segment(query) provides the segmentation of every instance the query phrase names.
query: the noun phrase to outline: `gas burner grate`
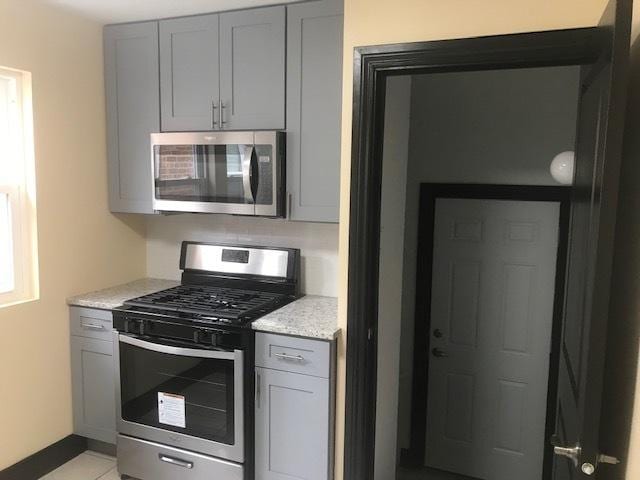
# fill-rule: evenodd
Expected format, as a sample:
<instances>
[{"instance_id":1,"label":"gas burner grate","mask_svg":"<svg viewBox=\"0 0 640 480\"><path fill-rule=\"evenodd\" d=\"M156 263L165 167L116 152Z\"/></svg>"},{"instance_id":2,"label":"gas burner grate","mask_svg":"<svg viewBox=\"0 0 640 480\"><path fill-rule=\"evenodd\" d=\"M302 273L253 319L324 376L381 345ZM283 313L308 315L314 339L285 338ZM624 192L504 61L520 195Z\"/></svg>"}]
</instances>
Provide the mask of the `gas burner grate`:
<instances>
[{"instance_id":1,"label":"gas burner grate","mask_svg":"<svg viewBox=\"0 0 640 480\"><path fill-rule=\"evenodd\" d=\"M264 292L192 284L190 285L182 285L136 298L125 302L126 305L149 308L155 310L194 314L240 322L250 319L256 314L276 306L284 299L285 295Z\"/></svg>"}]
</instances>

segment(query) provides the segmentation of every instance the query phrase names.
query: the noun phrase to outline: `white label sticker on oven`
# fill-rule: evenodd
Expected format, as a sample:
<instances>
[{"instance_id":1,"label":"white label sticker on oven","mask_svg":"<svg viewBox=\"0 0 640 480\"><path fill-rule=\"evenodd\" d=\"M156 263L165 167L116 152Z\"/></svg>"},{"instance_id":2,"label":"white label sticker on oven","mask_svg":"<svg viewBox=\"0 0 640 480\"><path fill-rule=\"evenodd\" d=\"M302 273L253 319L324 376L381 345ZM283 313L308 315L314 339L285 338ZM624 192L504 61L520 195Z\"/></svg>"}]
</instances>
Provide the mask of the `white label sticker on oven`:
<instances>
[{"instance_id":1,"label":"white label sticker on oven","mask_svg":"<svg viewBox=\"0 0 640 480\"><path fill-rule=\"evenodd\" d=\"M184 428L186 428L185 409L185 397L183 396L162 392L158 392L158 405L159 423Z\"/></svg>"},{"instance_id":2,"label":"white label sticker on oven","mask_svg":"<svg viewBox=\"0 0 640 480\"><path fill-rule=\"evenodd\" d=\"M259 163L270 163L271 159L270 156L262 155L261 154L258 158Z\"/></svg>"}]
</instances>

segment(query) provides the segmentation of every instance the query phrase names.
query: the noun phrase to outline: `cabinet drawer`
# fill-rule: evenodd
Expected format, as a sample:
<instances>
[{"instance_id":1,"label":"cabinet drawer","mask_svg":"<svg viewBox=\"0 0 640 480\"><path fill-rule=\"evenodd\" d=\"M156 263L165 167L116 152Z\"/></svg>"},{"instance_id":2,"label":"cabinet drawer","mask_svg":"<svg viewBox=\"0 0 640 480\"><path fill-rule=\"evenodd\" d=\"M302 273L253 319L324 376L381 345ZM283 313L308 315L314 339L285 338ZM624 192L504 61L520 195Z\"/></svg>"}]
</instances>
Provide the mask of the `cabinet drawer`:
<instances>
[{"instance_id":1,"label":"cabinet drawer","mask_svg":"<svg viewBox=\"0 0 640 480\"><path fill-rule=\"evenodd\" d=\"M331 359L331 342L304 339L273 334L256 333L256 366L326 378L330 377Z\"/></svg>"},{"instance_id":2,"label":"cabinet drawer","mask_svg":"<svg viewBox=\"0 0 640 480\"><path fill-rule=\"evenodd\" d=\"M113 342L112 331L112 311L94 309L81 307L70 307L70 320L71 322L70 331L72 335L103 340Z\"/></svg>"},{"instance_id":3,"label":"cabinet drawer","mask_svg":"<svg viewBox=\"0 0 640 480\"><path fill-rule=\"evenodd\" d=\"M215 479L234 480L240 480L244 478L242 465L185 450L118 434L117 445L118 473L132 477L159 480L211 480Z\"/></svg>"}]
</instances>

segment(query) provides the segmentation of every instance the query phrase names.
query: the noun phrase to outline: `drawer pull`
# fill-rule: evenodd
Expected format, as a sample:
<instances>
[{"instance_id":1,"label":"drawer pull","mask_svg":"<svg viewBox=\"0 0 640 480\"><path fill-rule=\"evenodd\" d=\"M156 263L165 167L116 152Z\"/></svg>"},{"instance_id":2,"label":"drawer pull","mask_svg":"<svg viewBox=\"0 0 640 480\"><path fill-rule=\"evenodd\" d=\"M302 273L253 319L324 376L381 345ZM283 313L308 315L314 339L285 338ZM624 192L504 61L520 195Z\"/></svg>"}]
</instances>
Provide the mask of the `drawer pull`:
<instances>
[{"instance_id":1,"label":"drawer pull","mask_svg":"<svg viewBox=\"0 0 640 480\"><path fill-rule=\"evenodd\" d=\"M159 459L164 462L181 467L189 469L193 469L193 462L190 462L182 460L161 454L159 454Z\"/></svg>"},{"instance_id":2,"label":"drawer pull","mask_svg":"<svg viewBox=\"0 0 640 480\"><path fill-rule=\"evenodd\" d=\"M85 323L81 323L81 326L86 329L93 330L105 330L105 329L104 325L99 324Z\"/></svg>"},{"instance_id":3,"label":"drawer pull","mask_svg":"<svg viewBox=\"0 0 640 480\"><path fill-rule=\"evenodd\" d=\"M300 362L305 360L303 356L299 355L291 355L284 353L275 353L274 356L280 359L287 360L297 361Z\"/></svg>"}]
</instances>

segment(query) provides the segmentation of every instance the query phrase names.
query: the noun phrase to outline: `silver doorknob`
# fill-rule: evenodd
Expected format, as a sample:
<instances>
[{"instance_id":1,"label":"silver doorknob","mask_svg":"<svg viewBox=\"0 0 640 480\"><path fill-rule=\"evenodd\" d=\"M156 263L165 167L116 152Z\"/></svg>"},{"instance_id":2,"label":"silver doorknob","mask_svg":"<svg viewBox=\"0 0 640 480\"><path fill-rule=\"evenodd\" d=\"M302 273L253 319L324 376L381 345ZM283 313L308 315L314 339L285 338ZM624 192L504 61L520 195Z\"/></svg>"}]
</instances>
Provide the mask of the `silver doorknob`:
<instances>
[{"instance_id":1,"label":"silver doorknob","mask_svg":"<svg viewBox=\"0 0 640 480\"><path fill-rule=\"evenodd\" d=\"M438 348L433 348L431 352L433 356L438 357L448 357L449 355L444 351Z\"/></svg>"},{"instance_id":2,"label":"silver doorknob","mask_svg":"<svg viewBox=\"0 0 640 480\"><path fill-rule=\"evenodd\" d=\"M562 446L558 436L557 435L553 435L550 440L550 442L554 447L554 454L560 456L568 458L571 460L575 467L577 467L579 462L579 457L581 453L581 447L577 444L573 446L568 447L566 446Z\"/></svg>"}]
</instances>

